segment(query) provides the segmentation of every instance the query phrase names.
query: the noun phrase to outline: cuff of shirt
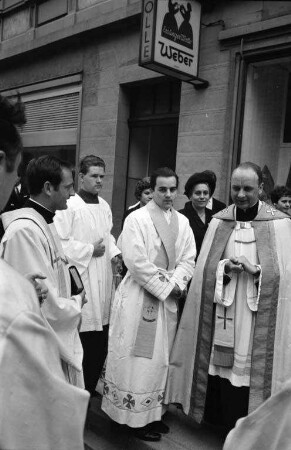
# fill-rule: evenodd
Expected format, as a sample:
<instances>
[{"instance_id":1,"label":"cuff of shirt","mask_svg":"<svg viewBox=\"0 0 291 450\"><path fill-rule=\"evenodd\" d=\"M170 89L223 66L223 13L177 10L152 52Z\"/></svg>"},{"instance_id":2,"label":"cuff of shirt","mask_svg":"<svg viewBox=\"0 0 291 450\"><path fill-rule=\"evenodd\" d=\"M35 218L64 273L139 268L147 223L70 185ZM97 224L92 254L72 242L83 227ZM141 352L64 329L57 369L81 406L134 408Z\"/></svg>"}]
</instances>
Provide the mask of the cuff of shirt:
<instances>
[{"instance_id":1,"label":"cuff of shirt","mask_svg":"<svg viewBox=\"0 0 291 450\"><path fill-rule=\"evenodd\" d=\"M116 248L109 251L110 260L121 253L120 249L117 246Z\"/></svg>"},{"instance_id":2,"label":"cuff of shirt","mask_svg":"<svg viewBox=\"0 0 291 450\"><path fill-rule=\"evenodd\" d=\"M154 296L160 300L163 301L167 298L174 287L175 283L173 285L173 282L166 280L166 277L162 282L158 277L154 276L142 287L147 290Z\"/></svg>"},{"instance_id":3,"label":"cuff of shirt","mask_svg":"<svg viewBox=\"0 0 291 450\"><path fill-rule=\"evenodd\" d=\"M94 245L92 244L88 244L88 250L89 248L88 253L89 257L90 255L90 261L93 256L94 249Z\"/></svg>"}]
</instances>

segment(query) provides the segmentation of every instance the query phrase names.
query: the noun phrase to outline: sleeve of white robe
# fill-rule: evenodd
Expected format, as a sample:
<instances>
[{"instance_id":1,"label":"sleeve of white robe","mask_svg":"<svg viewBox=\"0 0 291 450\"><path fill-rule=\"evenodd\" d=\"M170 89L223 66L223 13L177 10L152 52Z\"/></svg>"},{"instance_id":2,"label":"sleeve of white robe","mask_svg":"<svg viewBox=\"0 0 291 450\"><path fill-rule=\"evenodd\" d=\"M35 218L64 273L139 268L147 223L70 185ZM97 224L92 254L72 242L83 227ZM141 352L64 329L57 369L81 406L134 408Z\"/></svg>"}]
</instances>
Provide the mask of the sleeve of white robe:
<instances>
[{"instance_id":1,"label":"sleeve of white robe","mask_svg":"<svg viewBox=\"0 0 291 450\"><path fill-rule=\"evenodd\" d=\"M193 233L190 227L187 222L183 231L184 241L185 241L182 255L175 269L173 276L171 277L171 281L178 285L181 290L184 290L187 286L188 282L190 281L193 275L195 264L196 249L196 245Z\"/></svg>"},{"instance_id":2,"label":"sleeve of white robe","mask_svg":"<svg viewBox=\"0 0 291 450\"><path fill-rule=\"evenodd\" d=\"M110 208L108 204L108 211L107 209L109 228L109 247L108 251L110 260L114 257L121 253L120 252L120 251L116 244L116 241L114 237L111 233L112 227L113 227L112 214L112 213Z\"/></svg>"},{"instance_id":3,"label":"sleeve of white robe","mask_svg":"<svg viewBox=\"0 0 291 450\"><path fill-rule=\"evenodd\" d=\"M0 448L18 450L28 449L51 450L78 450L83 448L83 433L88 401L88 393L69 384L65 379L62 370L57 342L53 334L46 327L41 317L35 313L28 311L24 311L17 315L9 327L6 334L1 339L0 362L1 366L0 389Z\"/></svg>"},{"instance_id":4,"label":"sleeve of white robe","mask_svg":"<svg viewBox=\"0 0 291 450\"><path fill-rule=\"evenodd\" d=\"M73 330L77 328L81 318L81 298L79 295L69 298L58 297L57 282L55 279L55 275L51 266L49 257L45 251L42 240L39 234L34 232L32 228L26 228L22 227L5 240L3 256L6 261L19 272L24 275L31 273L36 273L41 272L48 278L41 280L41 284L45 285L48 289L48 293L47 298L42 306L42 310L45 316L53 328L58 333L69 329Z\"/></svg>"},{"instance_id":5,"label":"sleeve of white robe","mask_svg":"<svg viewBox=\"0 0 291 450\"><path fill-rule=\"evenodd\" d=\"M172 280L167 280L159 271L158 267L152 262L149 259L145 245L145 241L138 221L133 215L129 215L126 219L122 233L122 239L119 240L124 261L125 264L134 280L140 285L154 296L163 302L167 298L175 285Z\"/></svg>"},{"instance_id":6,"label":"sleeve of white robe","mask_svg":"<svg viewBox=\"0 0 291 450\"><path fill-rule=\"evenodd\" d=\"M65 254L70 260L70 262L76 266L81 275L86 271L93 255L94 248L93 244L87 243L82 242L74 238L74 230L78 227L83 228L83 223L75 216L73 208L69 208L64 211L57 211L57 212L54 218L54 223L62 244L63 250Z\"/></svg>"}]
</instances>

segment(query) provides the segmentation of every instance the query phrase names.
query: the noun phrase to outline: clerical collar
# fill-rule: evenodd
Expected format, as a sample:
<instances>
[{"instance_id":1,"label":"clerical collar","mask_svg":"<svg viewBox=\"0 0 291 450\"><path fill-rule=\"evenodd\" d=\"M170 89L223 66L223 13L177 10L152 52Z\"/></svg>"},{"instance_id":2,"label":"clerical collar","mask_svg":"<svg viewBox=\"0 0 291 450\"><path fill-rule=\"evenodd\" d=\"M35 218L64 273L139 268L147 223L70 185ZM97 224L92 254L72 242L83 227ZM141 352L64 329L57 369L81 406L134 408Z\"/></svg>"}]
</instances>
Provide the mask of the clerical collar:
<instances>
[{"instance_id":1,"label":"clerical collar","mask_svg":"<svg viewBox=\"0 0 291 450\"><path fill-rule=\"evenodd\" d=\"M259 203L258 201L255 205L249 208L244 211L244 210L237 207L236 210L236 220L244 222L251 221L257 216L258 212Z\"/></svg>"},{"instance_id":2,"label":"clerical collar","mask_svg":"<svg viewBox=\"0 0 291 450\"><path fill-rule=\"evenodd\" d=\"M39 203L34 200L30 198L26 201L24 207L32 208L38 212L44 219L48 224L53 223L53 219L55 215L55 213L49 210L45 207Z\"/></svg>"},{"instance_id":3,"label":"clerical collar","mask_svg":"<svg viewBox=\"0 0 291 450\"><path fill-rule=\"evenodd\" d=\"M92 204L99 204L99 201L98 194L93 194L82 189L80 189L78 193L78 195L82 198L85 203Z\"/></svg>"}]
</instances>

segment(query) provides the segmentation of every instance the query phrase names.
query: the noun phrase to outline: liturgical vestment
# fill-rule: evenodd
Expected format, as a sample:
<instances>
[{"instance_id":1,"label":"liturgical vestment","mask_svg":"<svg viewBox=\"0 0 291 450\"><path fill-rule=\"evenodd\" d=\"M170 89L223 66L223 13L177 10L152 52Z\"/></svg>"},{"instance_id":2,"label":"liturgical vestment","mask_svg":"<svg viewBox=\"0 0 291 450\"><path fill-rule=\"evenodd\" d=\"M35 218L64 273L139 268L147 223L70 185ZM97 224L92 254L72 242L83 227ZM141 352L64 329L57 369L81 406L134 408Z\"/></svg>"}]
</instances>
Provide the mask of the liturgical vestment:
<instances>
[{"instance_id":1,"label":"liturgical vestment","mask_svg":"<svg viewBox=\"0 0 291 450\"><path fill-rule=\"evenodd\" d=\"M1 256L12 266L23 275L40 272L47 277L42 283L48 288L48 295L41 308L42 314L57 334L67 355L64 367L68 381L73 384L84 387L82 368L82 362L83 352L78 331L81 318L81 295L71 296L70 280L67 261L62 251L58 236L53 223L49 224L45 221L41 214L32 208L23 208L2 214L2 219L5 230L5 234L1 243Z\"/></svg>"},{"instance_id":2,"label":"liturgical vestment","mask_svg":"<svg viewBox=\"0 0 291 450\"><path fill-rule=\"evenodd\" d=\"M63 211L57 211L54 221L57 231L60 237L65 255L69 258L70 262L76 266L82 278L86 294L88 301L82 309L82 317L81 332L97 331L101 331L103 326L109 324L111 298L114 294L113 289L113 279L111 263L111 259L121 252L115 244L115 239L111 233L112 225L112 214L109 205L105 200L98 196L98 203L86 203L77 193L67 201L68 209ZM102 238L105 246L105 252L103 256L99 257L93 257L94 243Z\"/></svg>"},{"instance_id":3,"label":"liturgical vestment","mask_svg":"<svg viewBox=\"0 0 291 450\"><path fill-rule=\"evenodd\" d=\"M133 427L142 427L147 424L161 419L166 381L168 373L169 356L177 328L177 301L169 295L176 283L183 291L192 276L196 252L193 234L188 221L184 216L173 210L165 214L153 200L144 207L132 213L126 218L122 234L118 242L128 271L116 293L114 301L109 336L109 346L104 385L104 394L102 408L114 421Z\"/></svg>"},{"instance_id":4,"label":"liturgical vestment","mask_svg":"<svg viewBox=\"0 0 291 450\"><path fill-rule=\"evenodd\" d=\"M42 316L37 296L32 285L4 261L0 259L0 408L0 449L7 450L80 450L83 446L83 433L89 394L84 390L71 385L66 381L62 368L62 361L66 357L62 352L62 346L57 336Z\"/></svg>"},{"instance_id":5,"label":"liturgical vestment","mask_svg":"<svg viewBox=\"0 0 291 450\"><path fill-rule=\"evenodd\" d=\"M166 394L166 403L177 403L182 405L184 411L200 423L204 417L208 374L215 375L226 378L235 386L249 386L249 413L256 408L269 397L278 391L290 376L291 370L291 354L288 350L291 346L291 221L286 215L264 203L260 203L259 210L253 221L244 223L235 220L237 208L233 205L214 216L205 237L190 288L172 352ZM243 272L237 276L238 280L231 280L227 288L225 298L221 296L223 285L223 259L243 254L248 257L251 263L258 266L261 274L257 279L250 282L251 275ZM218 334L230 330L226 340L224 334ZM223 348L224 355L214 352ZM223 361L227 352L228 362ZM230 353L233 362L229 363ZM240 296L239 301L232 301Z\"/></svg>"}]
</instances>

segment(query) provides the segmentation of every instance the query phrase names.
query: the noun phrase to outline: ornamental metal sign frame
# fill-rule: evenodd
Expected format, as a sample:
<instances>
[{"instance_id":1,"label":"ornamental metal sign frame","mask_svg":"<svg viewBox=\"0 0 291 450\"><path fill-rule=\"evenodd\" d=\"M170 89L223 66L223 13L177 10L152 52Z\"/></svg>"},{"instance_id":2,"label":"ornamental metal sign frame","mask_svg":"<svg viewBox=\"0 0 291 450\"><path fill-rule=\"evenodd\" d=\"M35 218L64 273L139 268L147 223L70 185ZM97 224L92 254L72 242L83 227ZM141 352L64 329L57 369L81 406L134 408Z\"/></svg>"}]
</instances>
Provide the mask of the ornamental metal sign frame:
<instances>
[{"instance_id":1,"label":"ornamental metal sign frame","mask_svg":"<svg viewBox=\"0 0 291 450\"><path fill-rule=\"evenodd\" d=\"M201 79L197 76L198 72L198 64L200 31L201 5L199 1L193 0L142 0L142 16L139 61L139 65L154 71L177 78L183 81L193 84L197 88L205 88L210 84L206 81Z\"/></svg>"}]
</instances>

